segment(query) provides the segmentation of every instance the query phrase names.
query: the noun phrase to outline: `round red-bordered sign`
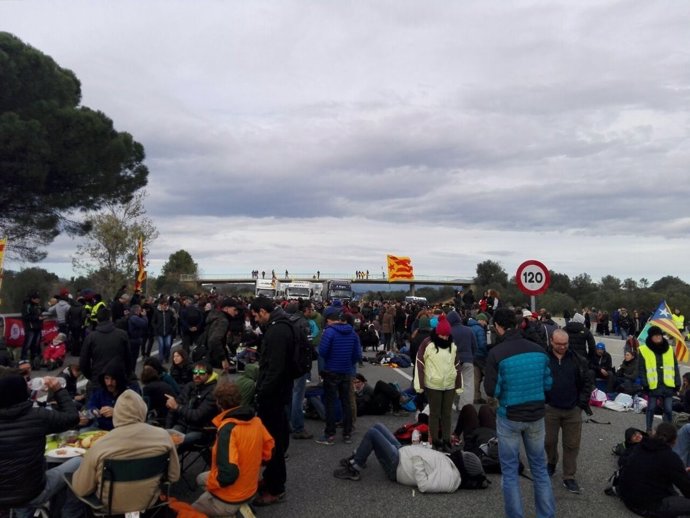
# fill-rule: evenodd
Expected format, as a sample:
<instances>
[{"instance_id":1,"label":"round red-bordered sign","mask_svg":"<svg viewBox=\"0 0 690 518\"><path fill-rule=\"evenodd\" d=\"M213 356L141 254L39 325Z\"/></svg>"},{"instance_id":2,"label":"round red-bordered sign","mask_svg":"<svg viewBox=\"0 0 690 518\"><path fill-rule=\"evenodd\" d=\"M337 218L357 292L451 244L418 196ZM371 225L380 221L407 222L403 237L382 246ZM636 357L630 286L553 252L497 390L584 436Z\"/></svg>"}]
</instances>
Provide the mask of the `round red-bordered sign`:
<instances>
[{"instance_id":1,"label":"round red-bordered sign","mask_svg":"<svg viewBox=\"0 0 690 518\"><path fill-rule=\"evenodd\" d=\"M542 262L535 260L527 260L518 267L516 274L516 280L519 290L524 294L533 296L542 294L547 290L550 283L550 274L548 269Z\"/></svg>"}]
</instances>

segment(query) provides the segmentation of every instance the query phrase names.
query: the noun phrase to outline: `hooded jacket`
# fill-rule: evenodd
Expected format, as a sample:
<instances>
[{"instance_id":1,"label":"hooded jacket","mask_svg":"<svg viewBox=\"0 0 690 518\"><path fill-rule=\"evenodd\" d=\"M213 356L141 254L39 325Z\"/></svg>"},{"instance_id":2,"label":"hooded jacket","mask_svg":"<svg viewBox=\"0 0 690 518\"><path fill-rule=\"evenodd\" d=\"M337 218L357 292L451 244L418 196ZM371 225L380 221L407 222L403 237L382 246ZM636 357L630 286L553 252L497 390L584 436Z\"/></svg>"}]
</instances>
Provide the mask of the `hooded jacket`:
<instances>
[{"instance_id":1,"label":"hooded jacket","mask_svg":"<svg viewBox=\"0 0 690 518\"><path fill-rule=\"evenodd\" d=\"M79 421L79 414L68 392L62 388L53 394L58 407L53 410L33 406L33 402L28 400L28 394L25 381L19 376L9 375L0 380L0 388L2 400L0 404L0 508L18 507L32 500L42 492L46 484L45 471L45 447L47 434L64 432L77 426ZM10 390L16 390L14 399L7 399ZM8 385L11 381L15 378L16 389L11 389Z\"/></svg>"},{"instance_id":2,"label":"hooded jacket","mask_svg":"<svg viewBox=\"0 0 690 518\"><path fill-rule=\"evenodd\" d=\"M486 328L473 318L469 318L468 321L468 326L474 334L477 345L477 350L475 356L476 358L485 359L488 354L487 337Z\"/></svg>"},{"instance_id":3,"label":"hooded jacket","mask_svg":"<svg viewBox=\"0 0 690 518\"><path fill-rule=\"evenodd\" d=\"M275 443L259 418L254 416L254 411L246 407L237 407L225 411L214 418L213 423L219 431L212 449L212 460L206 490L221 501L228 503L240 503L250 500L257 492L262 463L271 459Z\"/></svg>"},{"instance_id":4,"label":"hooded jacket","mask_svg":"<svg viewBox=\"0 0 690 518\"><path fill-rule=\"evenodd\" d=\"M134 364L131 360L131 350L129 346L129 338L127 332L117 328L110 320L99 323L94 330L90 332L84 340L79 361L82 374L91 381L95 381L99 378L107 364L114 358L120 358L123 365L128 366Z\"/></svg>"},{"instance_id":5,"label":"hooded jacket","mask_svg":"<svg viewBox=\"0 0 690 518\"><path fill-rule=\"evenodd\" d=\"M353 366L361 360L362 354L360 341L352 326L342 323L338 323L327 326L323 333L319 347L319 355L323 361L323 370L330 373L347 374L353 374Z\"/></svg>"},{"instance_id":6,"label":"hooded jacket","mask_svg":"<svg viewBox=\"0 0 690 518\"><path fill-rule=\"evenodd\" d=\"M114 429L96 442L86 453L80 468L73 474L72 485L75 495L85 496L95 492L100 494L103 463L107 459L137 459L151 457L166 453L170 456L167 477L170 482L178 481L180 474L180 468L176 449L168 433L162 429L145 423L147 408L142 398L132 390L126 390L118 399L114 409L113 419ZM117 514L144 510L157 501L159 480L155 478L142 481L119 483L119 490L115 491L113 501L113 512Z\"/></svg>"},{"instance_id":7,"label":"hooded jacket","mask_svg":"<svg viewBox=\"0 0 690 518\"><path fill-rule=\"evenodd\" d=\"M450 311L447 315L448 322L451 326L451 332L454 344L457 346L457 353L461 363L472 363L477 352L478 348L476 337L470 328L462 324L462 320L459 314L455 311Z\"/></svg>"},{"instance_id":8,"label":"hooded jacket","mask_svg":"<svg viewBox=\"0 0 690 518\"><path fill-rule=\"evenodd\" d=\"M128 383L128 381L124 367L119 359L115 358L104 368L98 380L100 386L94 389L88 401L87 408L92 411L99 410L103 407L114 407L119 396L129 388L140 394L141 392L138 383ZM113 427L113 418L99 415L96 420L98 428L102 430L111 430ZM114 394L108 391L105 384L104 379L106 375L116 379L116 390Z\"/></svg>"},{"instance_id":9,"label":"hooded jacket","mask_svg":"<svg viewBox=\"0 0 690 518\"><path fill-rule=\"evenodd\" d=\"M401 484L417 488L424 493L450 493L457 490L461 482L461 477L457 468L450 458L443 453L417 445L403 446L398 450L399 456L399 461L396 472L396 481Z\"/></svg>"},{"instance_id":10,"label":"hooded jacket","mask_svg":"<svg viewBox=\"0 0 690 518\"><path fill-rule=\"evenodd\" d=\"M245 407L253 407L256 388L256 382L258 378L259 370L259 365L255 363L245 364L245 371L237 378L236 383L240 391L242 398L241 405Z\"/></svg>"},{"instance_id":11,"label":"hooded jacket","mask_svg":"<svg viewBox=\"0 0 690 518\"><path fill-rule=\"evenodd\" d=\"M595 347L595 340L591 332L584 326L584 318L581 314L576 313L572 320L568 322L563 329L568 333L569 339L569 349L575 352L584 358L588 358L590 353L594 353Z\"/></svg>"},{"instance_id":12,"label":"hooded jacket","mask_svg":"<svg viewBox=\"0 0 690 518\"><path fill-rule=\"evenodd\" d=\"M690 498L690 479L680 458L665 442L652 438L643 438L639 445L633 449L620 474L618 486L618 493L626 505L631 509L650 510L658 509L662 500L667 497L676 495L674 486L678 488L686 498Z\"/></svg>"}]
</instances>

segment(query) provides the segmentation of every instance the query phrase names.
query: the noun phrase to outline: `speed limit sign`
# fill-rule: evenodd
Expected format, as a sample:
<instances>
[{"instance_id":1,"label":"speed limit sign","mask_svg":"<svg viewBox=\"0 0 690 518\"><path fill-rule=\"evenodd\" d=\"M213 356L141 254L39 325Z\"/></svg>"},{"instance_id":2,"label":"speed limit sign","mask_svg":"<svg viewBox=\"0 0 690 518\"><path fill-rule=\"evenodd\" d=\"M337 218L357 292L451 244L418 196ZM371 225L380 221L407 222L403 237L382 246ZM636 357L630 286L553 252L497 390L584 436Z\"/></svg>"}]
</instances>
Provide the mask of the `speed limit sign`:
<instances>
[{"instance_id":1,"label":"speed limit sign","mask_svg":"<svg viewBox=\"0 0 690 518\"><path fill-rule=\"evenodd\" d=\"M547 289L550 283L550 276L549 271L544 264L536 260L527 260L520 265L517 270L516 277L517 286L522 293L533 296L543 294Z\"/></svg>"}]
</instances>

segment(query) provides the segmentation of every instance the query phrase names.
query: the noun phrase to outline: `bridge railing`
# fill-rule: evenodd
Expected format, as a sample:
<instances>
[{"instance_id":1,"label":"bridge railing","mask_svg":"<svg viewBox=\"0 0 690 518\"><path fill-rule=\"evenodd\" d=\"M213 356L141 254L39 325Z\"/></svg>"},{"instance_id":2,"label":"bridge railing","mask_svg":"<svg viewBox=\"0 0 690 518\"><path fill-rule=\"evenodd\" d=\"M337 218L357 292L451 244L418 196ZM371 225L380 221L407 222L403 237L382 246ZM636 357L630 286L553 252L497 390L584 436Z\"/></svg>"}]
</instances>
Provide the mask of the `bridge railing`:
<instances>
[{"instance_id":1,"label":"bridge railing","mask_svg":"<svg viewBox=\"0 0 690 518\"><path fill-rule=\"evenodd\" d=\"M316 279L316 274L312 272L289 272L289 280L316 280L337 279L347 279L360 282L368 280L380 281L388 279L380 273L377 275L370 274L368 278L357 278L353 273L331 272L320 272L320 277ZM196 276L184 274L180 275L180 282L208 282L230 280L251 282L257 279L244 273L203 273ZM453 276L425 275L415 275L415 279L396 281L394 282L407 283L411 282L418 283L425 280L432 281L456 282L459 284L467 284L472 282L472 276L463 277ZM279 281L285 279L284 272L276 277ZM264 278L271 279L268 275Z\"/></svg>"}]
</instances>

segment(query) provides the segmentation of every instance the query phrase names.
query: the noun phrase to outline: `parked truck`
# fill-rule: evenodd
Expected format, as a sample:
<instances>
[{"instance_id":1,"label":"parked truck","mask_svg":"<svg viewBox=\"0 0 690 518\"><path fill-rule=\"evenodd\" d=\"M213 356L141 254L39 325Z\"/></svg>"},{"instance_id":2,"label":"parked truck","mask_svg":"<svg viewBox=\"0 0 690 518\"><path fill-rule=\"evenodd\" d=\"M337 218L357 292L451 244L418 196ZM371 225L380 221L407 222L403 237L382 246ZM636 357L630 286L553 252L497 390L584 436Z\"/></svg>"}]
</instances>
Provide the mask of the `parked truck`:
<instances>
[{"instance_id":1,"label":"parked truck","mask_svg":"<svg viewBox=\"0 0 690 518\"><path fill-rule=\"evenodd\" d=\"M289 300L295 300L300 298L305 299L311 299L314 292L312 283L305 281L292 281L294 282L281 283L281 290L285 298Z\"/></svg>"},{"instance_id":2,"label":"parked truck","mask_svg":"<svg viewBox=\"0 0 690 518\"><path fill-rule=\"evenodd\" d=\"M352 287L352 284L350 280L328 280L323 283L323 300L331 301L336 299L343 300L353 300L354 294Z\"/></svg>"},{"instance_id":3,"label":"parked truck","mask_svg":"<svg viewBox=\"0 0 690 518\"><path fill-rule=\"evenodd\" d=\"M255 296L264 296L272 299L276 297L276 285L275 285L277 281L273 281L269 279L257 279L255 289Z\"/></svg>"}]
</instances>

